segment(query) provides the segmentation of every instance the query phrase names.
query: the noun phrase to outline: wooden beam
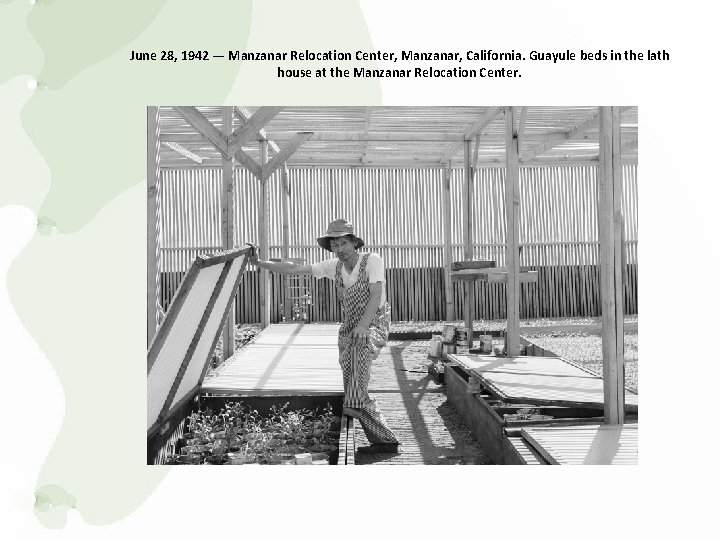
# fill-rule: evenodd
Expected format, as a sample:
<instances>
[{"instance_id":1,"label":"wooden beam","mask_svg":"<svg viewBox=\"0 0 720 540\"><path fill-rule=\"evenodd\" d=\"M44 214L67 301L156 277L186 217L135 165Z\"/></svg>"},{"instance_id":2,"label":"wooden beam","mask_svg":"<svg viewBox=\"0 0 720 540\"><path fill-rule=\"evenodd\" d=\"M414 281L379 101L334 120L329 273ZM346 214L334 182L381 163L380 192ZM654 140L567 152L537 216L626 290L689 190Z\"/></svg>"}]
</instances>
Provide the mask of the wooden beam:
<instances>
[{"instance_id":1,"label":"wooden beam","mask_svg":"<svg viewBox=\"0 0 720 540\"><path fill-rule=\"evenodd\" d=\"M506 158L505 197L506 227L506 266L508 274L506 285L507 326L506 331L506 352L509 357L517 356L520 352L519 331L520 286L519 271L519 209L520 205L518 160L519 148L517 125L517 107L510 107L505 110L506 130Z\"/></svg>"},{"instance_id":2,"label":"wooden beam","mask_svg":"<svg viewBox=\"0 0 720 540\"><path fill-rule=\"evenodd\" d=\"M503 109L502 107L491 107L463 133L463 140L471 139L482 132L483 129L492 122ZM440 159L440 163L445 163L451 160L457 151L463 146L464 142L460 142L450 147Z\"/></svg>"},{"instance_id":3,"label":"wooden beam","mask_svg":"<svg viewBox=\"0 0 720 540\"><path fill-rule=\"evenodd\" d=\"M294 138L283 147L279 153L274 156L271 160L262 166L262 175L264 179L269 178L280 166L284 164L287 159L306 141L312 136L312 132L298 132Z\"/></svg>"},{"instance_id":4,"label":"wooden beam","mask_svg":"<svg viewBox=\"0 0 720 540\"><path fill-rule=\"evenodd\" d=\"M282 166L281 181L282 223L282 257L284 260L289 258L289 226L290 222L289 211L290 190L289 185L289 172L286 164ZM292 294L288 287L290 286L291 276L284 276L285 290L283 309L283 315L286 322L292 320L292 302L289 301Z\"/></svg>"},{"instance_id":5,"label":"wooden beam","mask_svg":"<svg viewBox=\"0 0 720 540\"><path fill-rule=\"evenodd\" d=\"M267 140L269 148L273 150L274 153L278 153L280 151L278 145L269 137L264 129L260 129L257 133L259 140ZM247 108L241 107L234 107L234 111L236 115L241 121L241 123L245 123L252 115Z\"/></svg>"},{"instance_id":6,"label":"wooden beam","mask_svg":"<svg viewBox=\"0 0 720 540\"><path fill-rule=\"evenodd\" d=\"M221 238L223 250L228 250L234 248L235 214L235 196L234 165L232 157L223 159L222 176L223 188L221 199ZM235 312L234 308L235 302L233 298L223 331L223 359L231 358L235 351ZM229 136L233 128L233 108L225 105L222 109L222 128L224 136Z\"/></svg>"},{"instance_id":7,"label":"wooden beam","mask_svg":"<svg viewBox=\"0 0 720 540\"><path fill-rule=\"evenodd\" d=\"M473 170L471 164L471 140L468 139L463 142L464 148L464 171L463 194L463 251L465 260L469 260L473 258L473 240L472 233L473 215L472 211L473 183ZM475 284L469 283L464 286L464 321L465 327L469 329L468 341L472 344L473 338L473 330L475 295Z\"/></svg>"},{"instance_id":8,"label":"wooden beam","mask_svg":"<svg viewBox=\"0 0 720 540\"><path fill-rule=\"evenodd\" d=\"M258 137L258 132L274 117L285 107L260 107L255 113L246 120L246 122L236 129L228 140L228 153L235 154L242 145L245 139L249 137L253 137L257 139L266 140L266 138Z\"/></svg>"},{"instance_id":9,"label":"wooden beam","mask_svg":"<svg viewBox=\"0 0 720 540\"><path fill-rule=\"evenodd\" d=\"M501 267L489 266L488 267L468 268L453 270L453 275L476 275L507 274L509 270L505 267ZM527 266L523 266L519 267L519 273L525 273L529 272L531 267ZM495 264L491 261L483 261L487 264Z\"/></svg>"},{"instance_id":10,"label":"wooden beam","mask_svg":"<svg viewBox=\"0 0 720 540\"><path fill-rule=\"evenodd\" d=\"M622 274L622 215L621 210L622 188L622 174L620 158L620 111L618 107L600 107L599 119L600 137L600 158L597 181L598 195L598 222L600 247L599 251L600 273L603 367L604 411L604 420L606 424L624 424L624 366Z\"/></svg>"},{"instance_id":11,"label":"wooden beam","mask_svg":"<svg viewBox=\"0 0 720 540\"><path fill-rule=\"evenodd\" d=\"M507 283L509 274L507 272L479 273L464 273L454 272L451 276L451 281L456 282L466 282L485 281L491 283ZM527 271L518 274L518 283L534 283L538 281L538 271Z\"/></svg>"},{"instance_id":12,"label":"wooden beam","mask_svg":"<svg viewBox=\"0 0 720 540\"><path fill-rule=\"evenodd\" d=\"M261 176L258 178L260 183L258 213L259 250L264 260L268 260L270 256L269 249L269 224L268 179ZM260 269L260 303L261 327L265 328L269 325L270 319L270 284L269 271L266 269ZM260 147L261 164L265 164L267 160L267 141L259 141Z\"/></svg>"},{"instance_id":13,"label":"wooden beam","mask_svg":"<svg viewBox=\"0 0 720 540\"><path fill-rule=\"evenodd\" d=\"M536 283L538 280L538 271L528 271L526 272L521 272L514 276L510 273L507 272L488 274L487 277L488 282L493 283L507 283L511 280L516 279L518 283Z\"/></svg>"},{"instance_id":14,"label":"wooden beam","mask_svg":"<svg viewBox=\"0 0 720 540\"><path fill-rule=\"evenodd\" d=\"M324 169L331 168L344 170L363 169L404 169L427 170L442 170L447 164L442 166L436 161L429 163L411 162L400 160L389 160L377 161L361 164L357 161L332 161L305 159L301 161L294 161L287 163L288 169L311 169L320 168ZM547 158L539 158L531 162L518 164L520 169L529 169L549 167L598 167L598 158L567 159ZM204 159L203 164L199 165L187 162L186 160L169 162L165 159L160 166L160 170L208 170L221 168L221 160ZM502 159L478 160L477 169L504 169L506 164L504 156ZM625 155L622 159L622 165L638 165L638 156L629 156ZM451 164L453 170L461 167ZM236 162L236 168L243 168L240 164Z\"/></svg>"},{"instance_id":15,"label":"wooden beam","mask_svg":"<svg viewBox=\"0 0 720 540\"><path fill-rule=\"evenodd\" d=\"M195 163L202 164L203 160L201 157L180 145L179 143L171 142L163 142L162 144L184 157L189 159L195 162Z\"/></svg>"},{"instance_id":16,"label":"wooden beam","mask_svg":"<svg viewBox=\"0 0 720 540\"><path fill-rule=\"evenodd\" d=\"M231 155L228 151L228 139L201 113L195 107L185 106L178 106L173 109L189 123L206 140L212 144L225 158Z\"/></svg>"},{"instance_id":17,"label":"wooden beam","mask_svg":"<svg viewBox=\"0 0 720 540\"><path fill-rule=\"evenodd\" d=\"M597 129L599 125L599 115L593 115L563 134L565 139L550 139L522 154L520 161L525 162L536 159L540 155L546 152L565 141L580 138L591 130ZM622 107L621 112L630 109L630 107Z\"/></svg>"},{"instance_id":18,"label":"wooden beam","mask_svg":"<svg viewBox=\"0 0 720 540\"><path fill-rule=\"evenodd\" d=\"M159 178L159 107L147 107L147 193L146 250L147 262L146 267L147 275L146 302L147 346L149 347L160 321L160 315L158 294L159 290L159 269L158 265L159 253L158 197L157 187Z\"/></svg>"},{"instance_id":19,"label":"wooden beam","mask_svg":"<svg viewBox=\"0 0 720 540\"><path fill-rule=\"evenodd\" d=\"M464 133L413 132L361 131L314 131L313 141L322 142L385 142L456 143L458 150L465 138ZM242 140L243 144L250 144L258 140L267 140L274 152L279 152L278 143L292 139L298 131L270 131L260 130L256 136L249 136ZM206 141L206 137L193 133L163 133L160 137L161 142L175 142L180 144L197 143L202 143ZM529 133L524 136L524 141L534 141L540 143L550 140L565 141L568 137L563 133L551 133L547 134ZM504 143L504 135L483 135L483 142Z\"/></svg>"},{"instance_id":20,"label":"wooden beam","mask_svg":"<svg viewBox=\"0 0 720 540\"><path fill-rule=\"evenodd\" d=\"M444 243L443 247L444 269L445 285L444 289L445 299L445 321L451 321L455 320L455 309L453 289L453 285L451 279L451 265L453 261L451 238L451 179L452 171L449 163L443 171L442 186L442 201L443 233Z\"/></svg>"},{"instance_id":21,"label":"wooden beam","mask_svg":"<svg viewBox=\"0 0 720 540\"><path fill-rule=\"evenodd\" d=\"M262 166L255 162L255 160L241 149L239 149L234 153L234 158L238 160L244 167L254 175L257 179L262 180L263 176Z\"/></svg>"}]
</instances>

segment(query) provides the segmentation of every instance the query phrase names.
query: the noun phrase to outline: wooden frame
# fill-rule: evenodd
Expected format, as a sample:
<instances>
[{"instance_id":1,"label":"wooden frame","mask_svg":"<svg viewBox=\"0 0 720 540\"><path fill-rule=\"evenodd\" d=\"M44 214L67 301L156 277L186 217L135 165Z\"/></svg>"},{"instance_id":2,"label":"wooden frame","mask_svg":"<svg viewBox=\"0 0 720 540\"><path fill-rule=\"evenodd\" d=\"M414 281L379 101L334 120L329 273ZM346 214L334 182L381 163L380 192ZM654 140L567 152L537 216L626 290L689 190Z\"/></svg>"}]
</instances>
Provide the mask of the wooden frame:
<instances>
[{"instance_id":1,"label":"wooden frame","mask_svg":"<svg viewBox=\"0 0 720 540\"><path fill-rule=\"evenodd\" d=\"M198 256L188 270L171 304L167 315L149 347L147 361L147 372L149 376L187 297L202 269L221 264L223 268L204 310L202 317L168 393L156 420L148 429L147 436L151 437L161 429L169 417L195 395L200 387L200 379L190 392L180 398L175 405L171 406L201 338L206 329L208 320L216 305L218 297L224 286L231 266L236 258L245 255L250 251L249 247L226 251L218 254ZM238 287L243 275L248 260L244 260L232 288L226 305L222 307L222 316L211 343L216 343L222 331ZM210 347L201 372L201 378L207 369L213 353L213 347Z\"/></svg>"}]
</instances>

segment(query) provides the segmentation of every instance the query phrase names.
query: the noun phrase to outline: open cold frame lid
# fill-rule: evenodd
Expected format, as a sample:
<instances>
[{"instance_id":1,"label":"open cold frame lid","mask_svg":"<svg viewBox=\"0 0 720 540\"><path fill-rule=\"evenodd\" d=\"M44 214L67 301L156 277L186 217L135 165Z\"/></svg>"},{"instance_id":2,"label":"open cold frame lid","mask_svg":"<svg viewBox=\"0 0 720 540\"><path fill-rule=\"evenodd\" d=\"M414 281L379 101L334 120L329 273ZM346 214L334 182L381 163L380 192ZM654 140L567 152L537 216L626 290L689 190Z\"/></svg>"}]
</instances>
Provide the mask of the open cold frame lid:
<instances>
[{"instance_id":1,"label":"open cold frame lid","mask_svg":"<svg viewBox=\"0 0 720 540\"><path fill-rule=\"evenodd\" d=\"M147 437L152 436L169 416L195 396L200 387L244 271L250 246L211 255L202 255L197 257L186 273L172 301L167 314L151 342L147 356Z\"/></svg>"}]
</instances>

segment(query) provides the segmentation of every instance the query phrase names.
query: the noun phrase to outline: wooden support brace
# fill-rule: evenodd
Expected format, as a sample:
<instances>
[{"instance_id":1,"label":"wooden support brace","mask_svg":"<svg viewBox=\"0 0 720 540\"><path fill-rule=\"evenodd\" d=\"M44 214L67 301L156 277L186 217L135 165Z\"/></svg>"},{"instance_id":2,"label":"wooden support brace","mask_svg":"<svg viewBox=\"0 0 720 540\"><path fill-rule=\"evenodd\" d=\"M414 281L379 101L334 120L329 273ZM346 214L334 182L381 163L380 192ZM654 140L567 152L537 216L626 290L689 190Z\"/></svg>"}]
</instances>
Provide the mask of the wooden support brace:
<instances>
[{"instance_id":1,"label":"wooden support brace","mask_svg":"<svg viewBox=\"0 0 720 540\"><path fill-rule=\"evenodd\" d=\"M520 161L524 163L531 161L558 145L569 140L577 139L583 137L587 132L598 128L600 120L598 115L593 115L566 132L563 139L551 138L522 154ZM624 107L619 110L623 112L631 107Z\"/></svg>"},{"instance_id":2,"label":"wooden support brace","mask_svg":"<svg viewBox=\"0 0 720 540\"><path fill-rule=\"evenodd\" d=\"M273 152L277 153L280 151L278 145L269 137L267 133L264 129L260 129L257 133L259 140L267 140L269 148L273 150ZM236 115L241 122L241 124L246 122L252 115L246 108L242 107L234 107L234 111Z\"/></svg>"},{"instance_id":3,"label":"wooden support brace","mask_svg":"<svg viewBox=\"0 0 720 540\"><path fill-rule=\"evenodd\" d=\"M491 107L486 110L484 114L467 129L463 135L463 141L452 145L440 159L440 163L448 163L459 149L464 147L464 142L480 134L483 129L488 125L503 111L503 107Z\"/></svg>"},{"instance_id":4,"label":"wooden support brace","mask_svg":"<svg viewBox=\"0 0 720 540\"><path fill-rule=\"evenodd\" d=\"M264 137L258 136L258 132L274 117L285 107L261 107L238 128L231 135L228 140L228 151L231 155L236 153L244 143L249 142L250 138L259 139L264 139Z\"/></svg>"},{"instance_id":5,"label":"wooden support brace","mask_svg":"<svg viewBox=\"0 0 720 540\"><path fill-rule=\"evenodd\" d=\"M284 164L289 157L306 141L314 134L311 132L300 132L290 141L266 164L262 166L262 175L263 179L268 179L280 166Z\"/></svg>"},{"instance_id":6,"label":"wooden support brace","mask_svg":"<svg viewBox=\"0 0 720 540\"><path fill-rule=\"evenodd\" d=\"M255 162L255 160L241 149L239 149L235 152L234 156L244 167L254 175L257 179L262 180L263 178L262 166Z\"/></svg>"},{"instance_id":7,"label":"wooden support brace","mask_svg":"<svg viewBox=\"0 0 720 540\"><path fill-rule=\"evenodd\" d=\"M228 144L227 137L222 134L207 118L194 107L186 106L178 106L173 109L181 116L221 153L224 158L229 158L232 154L228 152Z\"/></svg>"},{"instance_id":8,"label":"wooden support brace","mask_svg":"<svg viewBox=\"0 0 720 540\"><path fill-rule=\"evenodd\" d=\"M178 143L172 142L163 142L162 144L179 154L188 159L189 159L198 164L202 164L203 159L199 156L189 150Z\"/></svg>"}]
</instances>

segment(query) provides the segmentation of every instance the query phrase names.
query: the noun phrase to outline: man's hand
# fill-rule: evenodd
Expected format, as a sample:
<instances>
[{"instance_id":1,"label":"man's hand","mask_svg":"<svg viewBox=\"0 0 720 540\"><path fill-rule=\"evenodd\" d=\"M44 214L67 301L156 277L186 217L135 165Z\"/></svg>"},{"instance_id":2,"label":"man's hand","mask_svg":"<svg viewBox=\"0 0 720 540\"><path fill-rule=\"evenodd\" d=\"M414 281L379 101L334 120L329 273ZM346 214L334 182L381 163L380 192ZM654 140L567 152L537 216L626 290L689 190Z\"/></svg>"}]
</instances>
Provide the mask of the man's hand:
<instances>
[{"instance_id":1,"label":"man's hand","mask_svg":"<svg viewBox=\"0 0 720 540\"><path fill-rule=\"evenodd\" d=\"M360 345L369 343L369 329L368 325L360 323L351 331L350 337L352 342Z\"/></svg>"},{"instance_id":2,"label":"man's hand","mask_svg":"<svg viewBox=\"0 0 720 540\"><path fill-rule=\"evenodd\" d=\"M258 249L256 245L252 243L246 241L246 245L250 246L251 250L250 251L247 255L248 262L252 264L257 265L258 255Z\"/></svg>"}]
</instances>

